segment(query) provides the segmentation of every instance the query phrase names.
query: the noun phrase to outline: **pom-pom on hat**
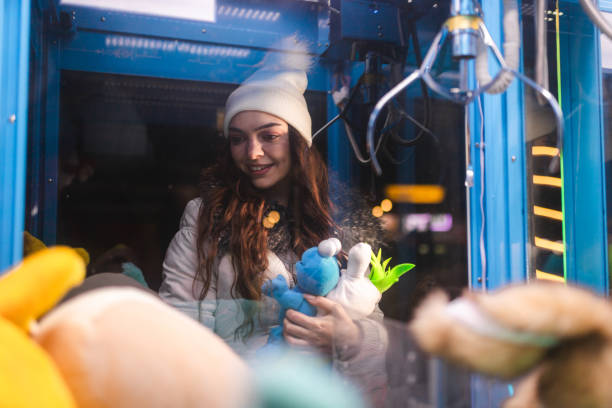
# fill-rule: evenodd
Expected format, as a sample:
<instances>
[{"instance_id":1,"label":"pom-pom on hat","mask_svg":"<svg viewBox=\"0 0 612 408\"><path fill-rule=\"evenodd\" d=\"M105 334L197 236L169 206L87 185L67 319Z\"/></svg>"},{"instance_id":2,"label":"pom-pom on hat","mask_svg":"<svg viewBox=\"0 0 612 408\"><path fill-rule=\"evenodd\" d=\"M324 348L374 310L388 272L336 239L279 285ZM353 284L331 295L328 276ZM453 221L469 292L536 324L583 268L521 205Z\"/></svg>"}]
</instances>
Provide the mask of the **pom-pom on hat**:
<instances>
[{"instance_id":1,"label":"pom-pom on hat","mask_svg":"<svg viewBox=\"0 0 612 408\"><path fill-rule=\"evenodd\" d=\"M283 40L279 48L284 51L274 52L268 52L263 62L263 66L248 78L235 90L231 93L226 102L224 124L224 134L227 138L230 120L237 114L243 111L261 111L281 118L298 131L310 147L312 143L311 126L311 119L304 96L308 82L306 74L313 62L306 45L298 40L294 35Z\"/></svg>"}]
</instances>

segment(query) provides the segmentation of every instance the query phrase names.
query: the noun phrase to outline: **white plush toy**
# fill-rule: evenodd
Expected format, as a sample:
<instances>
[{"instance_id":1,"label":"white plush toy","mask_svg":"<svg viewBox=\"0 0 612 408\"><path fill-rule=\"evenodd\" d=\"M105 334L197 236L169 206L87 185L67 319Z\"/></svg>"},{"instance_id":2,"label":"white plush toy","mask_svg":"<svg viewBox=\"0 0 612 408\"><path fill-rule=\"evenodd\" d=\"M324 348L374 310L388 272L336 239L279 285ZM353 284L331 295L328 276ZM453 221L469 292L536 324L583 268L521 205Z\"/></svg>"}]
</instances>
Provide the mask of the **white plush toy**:
<instances>
[{"instance_id":1,"label":"white plush toy","mask_svg":"<svg viewBox=\"0 0 612 408\"><path fill-rule=\"evenodd\" d=\"M326 297L337 302L344 306L351 317L356 318L367 316L371 314L374 310L381 298L381 293L367 276L368 274L372 251L370 246L366 243L358 243L349 250L347 269L341 271L341 275L337 286Z\"/></svg>"}]
</instances>

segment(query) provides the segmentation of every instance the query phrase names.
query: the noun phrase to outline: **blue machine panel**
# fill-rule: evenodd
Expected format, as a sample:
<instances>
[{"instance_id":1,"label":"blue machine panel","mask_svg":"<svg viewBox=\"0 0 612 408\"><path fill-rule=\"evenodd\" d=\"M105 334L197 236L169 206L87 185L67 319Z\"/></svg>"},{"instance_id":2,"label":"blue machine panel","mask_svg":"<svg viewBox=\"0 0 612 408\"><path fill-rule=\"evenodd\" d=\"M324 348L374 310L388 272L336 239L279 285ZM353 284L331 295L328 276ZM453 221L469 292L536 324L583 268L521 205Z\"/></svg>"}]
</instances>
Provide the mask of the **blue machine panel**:
<instances>
[{"instance_id":1,"label":"blue machine panel","mask_svg":"<svg viewBox=\"0 0 612 408\"><path fill-rule=\"evenodd\" d=\"M605 175L602 114L601 71L599 32L586 17L579 5L568 2L561 4L568 18L561 18L561 66L563 110L565 119L566 133L564 151L564 180L565 196L567 281L587 286L601 293L607 293L608 287L605 188ZM583 61L591 61L587 65Z\"/></svg>"},{"instance_id":2,"label":"blue machine panel","mask_svg":"<svg viewBox=\"0 0 612 408\"><path fill-rule=\"evenodd\" d=\"M0 136L0 242L0 272L21 259L23 242L22 236L24 224L26 155L27 114L30 13L30 1L0 0L0 67Z\"/></svg>"},{"instance_id":3,"label":"blue machine panel","mask_svg":"<svg viewBox=\"0 0 612 408\"><path fill-rule=\"evenodd\" d=\"M338 35L343 39L378 41L390 42L396 44L400 43L400 36L398 24L390 24L390 22L396 22L398 10L395 5L381 2L376 2L360 0L342 0L340 6L340 22Z\"/></svg>"},{"instance_id":4,"label":"blue machine panel","mask_svg":"<svg viewBox=\"0 0 612 408\"><path fill-rule=\"evenodd\" d=\"M283 37L295 34L312 44L313 51L320 45L317 28L319 16L317 9L281 8L254 9L236 6L221 5L218 9L217 23L202 23L84 8L65 8L76 28L76 33L63 42L61 61L61 69L148 76L227 83L239 83L256 70L267 49L278 43ZM328 89L326 75L320 66L316 66L309 75L309 90L323 90Z\"/></svg>"}]
</instances>

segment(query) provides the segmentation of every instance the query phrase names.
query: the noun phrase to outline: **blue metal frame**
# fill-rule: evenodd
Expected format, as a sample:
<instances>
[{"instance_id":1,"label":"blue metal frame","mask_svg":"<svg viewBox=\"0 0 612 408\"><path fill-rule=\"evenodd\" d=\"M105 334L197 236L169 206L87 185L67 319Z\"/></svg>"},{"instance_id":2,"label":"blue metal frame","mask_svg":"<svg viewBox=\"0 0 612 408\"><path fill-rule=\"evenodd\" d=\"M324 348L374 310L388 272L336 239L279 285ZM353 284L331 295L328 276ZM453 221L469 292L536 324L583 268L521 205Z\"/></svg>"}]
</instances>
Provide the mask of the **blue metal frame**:
<instances>
[{"instance_id":1,"label":"blue metal frame","mask_svg":"<svg viewBox=\"0 0 612 408\"><path fill-rule=\"evenodd\" d=\"M30 103L32 107L29 117L28 143L27 206L26 210L28 214L26 227L29 232L41 239L48 245L56 244L56 233L58 173L59 107L60 72L59 67L61 38L53 28L56 27L59 18L54 0L38 0L32 4L31 15L31 43L30 48L34 55L30 68Z\"/></svg>"},{"instance_id":2,"label":"blue metal frame","mask_svg":"<svg viewBox=\"0 0 612 408\"><path fill-rule=\"evenodd\" d=\"M469 115L471 144L470 149L474 173L474 186L469 190L470 240L469 244L470 258L470 287L475 290L492 290L508 284L526 280L527 258L526 250L528 238L526 207L527 203L524 136L523 85L515 79L504 94L498 95L486 94L472 104ZM497 406L509 396L508 385L474 375L472 379L472 406L478 408ZM491 35L498 45L502 43L502 11L501 2L482 2L485 23ZM480 196L482 187L485 193L484 200L485 229L484 234L486 270L482 268L480 243L482 222ZM480 152L476 145L480 140L480 125L484 131L484 186L481 182L482 177ZM491 71L498 69L495 59L489 54L489 66ZM479 105L481 101L485 123L481 123Z\"/></svg>"},{"instance_id":3,"label":"blue metal frame","mask_svg":"<svg viewBox=\"0 0 612 408\"><path fill-rule=\"evenodd\" d=\"M577 4L566 3L563 11L572 15L573 19L561 19L562 99L566 130L564 153L564 171L567 281L587 286L600 293L608 293L607 228L606 205L606 181L605 177L601 77L600 41L599 32L588 19Z\"/></svg>"},{"instance_id":4,"label":"blue metal frame","mask_svg":"<svg viewBox=\"0 0 612 408\"><path fill-rule=\"evenodd\" d=\"M315 6L297 2L291 7L259 7L267 13L279 13L279 18L274 21L246 19L218 14L216 23L204 23L78 7L63 7L62 10L72 16L76 29L72 37L63 42L62 48L61 69L158 77L228 83L239 83L256 70L267 49L279 45L279 40L293 34L313 45L313 51L320 52L328 45L321 42L319 26L326 32L326 16L317 10ZM327 90L328 81L326 71L317 65L309 75L309 90ZM210 70L210 66L223 66L222 70ZM229 6L219 4L218 8Z\"/></svg>"},{"instance_id":5,"label":"blue metal frame","mask_svg":"<svg viewBox=\"0 0 612 408\"><path fill-rule=\"evenodd\" d=\"M19 261L22 255L23 241L22 235L24 224L27 116L30 13L30 0L0 0L0 62L0 156L0 238L0 271Z\"/></svg>"},{"instance_id":6,"label":"blue metal frame","mask_svg":"<svg viewBox=\"0 0 612 408\"><path fill-rule=\"evenodd\" d=\"M486 243L486 231L482 230L483 218L487 214L483 212L486 207L486 201L483 200L483 208L481 208L481 195L485 187L482 182L482 175L480 171L474 174L473 185L467 188L466 195L466 201L468 232L468 265L469 271L468 281L469 287L473 290L484 290L486 287L486 272L482 262L482 252L480 246L481 239ZM481 97L467 107L468 111L466 117L468 124L467 132L469 132L470 142L467 147L470 158L469 170L474 171L481 168L480 146L481 140L481 128L484 124L480 116L480 109L484 109ZM468 71L468 85L471 89L476 87L474 62L471 60L466 68Z\"/></svg>"},{"instance_id":7,"label":"blue metal frame","mask_svg":"<svg viewBox=\"0 0 612 408\"><path fill-rule=\"evenodd\" d=\"M138 35L149 37L229 45L243 47L252 47L269 48L277 44L278 40L296 33L308 39L316 39L318 35L318 18L317 7L303 2L288 2L285 6L280 2L272 6L261 4L256 9L266 12L280 13L275 21L240 17L219 13L220 8L240 8L238 4L231 6L224 4L217 4L217 19L215 23L198 22L112 11L85 7L63 6L60 10L70 14L78 30Z\"/></svg>"},{"instance_id":8,"label":"blue metal frame","mask_svg":"<svg viewBox=\"0 0 612 408\"><path fill-rule=\"evenodd\" d=\"M526 280L526 253L527 231L525 165L522 84L516 79L504 94L498 95L485 94L482 98L484 117L485 151L484 176L485 202L485 246L487 264L486 289L493 289L509 283ZM474 144L479 138L478 106L476 101L471 108L472 145L471 150L474 165L475 185L470 194L471 246L471 283L473 288L482 288L479 280L483 275L480 260L479 240L481 223L479 198L480 192L480 167L479 153ZM500 2L487 2L482 4L486 24L493 38L500 44L502 37L502 12ZM495 69L495 61L491 55L489 61L491 70Z\"/></svg>"},{"instance_id":9,"label":"blue metal frame","mask_svg":"<svg viewBox=\"0 0 612 408\"><path fill-rule=\"evenodd\" d=\"M259 49L225 45L193 42L181 40L170 40L159 37L152 38L133 34L104 33L78 30L75 36L64 42L61 51L60 69L143 76L225 83L239 83L256 70L266 53L266 49ZM322 67L316 67L309 74L309 90L327 90L327 77ZM130 17L124 17L125 24L129 25ZM223 67L223 69L208 69L211 67Z\"/></svg>"}]
</instances>

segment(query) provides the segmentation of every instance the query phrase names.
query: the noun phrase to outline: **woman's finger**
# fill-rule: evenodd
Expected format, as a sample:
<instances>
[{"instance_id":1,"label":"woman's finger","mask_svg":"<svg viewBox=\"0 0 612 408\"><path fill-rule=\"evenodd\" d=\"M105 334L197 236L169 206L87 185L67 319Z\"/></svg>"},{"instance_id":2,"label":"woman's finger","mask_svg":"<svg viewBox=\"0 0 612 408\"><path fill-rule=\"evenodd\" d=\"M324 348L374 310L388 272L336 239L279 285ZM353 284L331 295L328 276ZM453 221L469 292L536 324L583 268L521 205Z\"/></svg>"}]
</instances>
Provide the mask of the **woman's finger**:
<instances>
[{"instance_id":1,"label":"woman's finger","mask_svg":"<svg viewBox=\"0 0 612 408\"><path fill-rule=\"evenodd\" d=\"M309 316L294 310L288 310L286 314L286 319L288 319L293 323L309 330L320 330L321 326L319 318Z\"/></svg>"},{"instance_id":2,"label":"woman's finger","mask_svg":"<svg viewBox=\"0 0 612 408\"><path fill-rule=\"evenodd\" d=\"M310 343L308 341L291 336L287 335L284 336L286 342L291 345L294 346L308 348L312 347Z\"/></svg>"},{"instance_id":3,"label":"woman's finger","mask_svg":"<svg viewBox=\"0 0 612 408\"><path fill-rule=\"evenodd\" d=\"M332 314L336 317L347 318L348 316L346 312L342 306L336 302L324 297L319 296L315 296L304 294L304 298L312 305L316 307L320 311L322 311L326 314Z\"/></svg>"},{"instance_id":4,"label":"woman's finger","mask_svg":"<svg viewBox=\"0 0 612 408\"><path fill-rule=\"evenodd\" d=\"M309 330L299 325L295 324L287 318L283 322L283 331L285 336L289 336L310 341L312 340L312 331Z\"/></svg>"}]
</instances>

